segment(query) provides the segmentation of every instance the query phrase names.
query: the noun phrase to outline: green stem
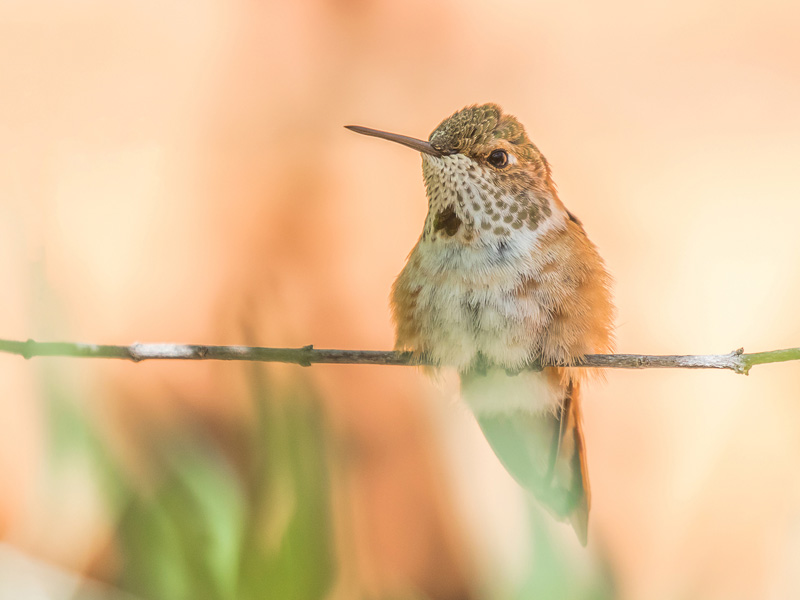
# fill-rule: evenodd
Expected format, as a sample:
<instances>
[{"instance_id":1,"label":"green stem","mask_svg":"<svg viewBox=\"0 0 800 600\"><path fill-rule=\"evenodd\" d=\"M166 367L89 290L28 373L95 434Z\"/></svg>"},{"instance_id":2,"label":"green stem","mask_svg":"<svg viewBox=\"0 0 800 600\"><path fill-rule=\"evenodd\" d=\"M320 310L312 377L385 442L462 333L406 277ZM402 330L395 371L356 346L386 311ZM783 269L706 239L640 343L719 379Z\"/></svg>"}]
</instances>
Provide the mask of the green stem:
<instances>
[{"instance_id":1,"label":"green stem","mask_svg":"<svg viewBox=\"0 0 800 600\"><path fill-rule=\"evenodd\" d=\"M746 375L752 366L760 364L783 362L796 360L800 360L800 347L796 348L792 348L777 350L746 354L742 355L745 364L743 369Z\"/></svg>"}]
</instances>

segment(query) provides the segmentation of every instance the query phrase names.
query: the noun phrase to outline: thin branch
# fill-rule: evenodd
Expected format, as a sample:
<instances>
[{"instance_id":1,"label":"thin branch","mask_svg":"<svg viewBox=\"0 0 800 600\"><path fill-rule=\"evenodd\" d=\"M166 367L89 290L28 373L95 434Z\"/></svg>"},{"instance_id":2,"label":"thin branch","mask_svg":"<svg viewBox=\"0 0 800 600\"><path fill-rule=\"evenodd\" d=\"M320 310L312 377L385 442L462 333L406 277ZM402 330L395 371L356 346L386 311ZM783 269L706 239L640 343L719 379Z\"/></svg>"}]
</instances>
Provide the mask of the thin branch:
<instances>
[{"instance_id":1,"label":"thin branch","mask_svg":"<svg viewBox=\"0 0 800 600\"><path fill-rule=\"evenodd\" d=\"M239 346L222 346L136 343L126 346L55 342L17 341L0 339L0 352L19 355L27 359L39 356L48 356L122 359L137 362L145 360L222 360L276 362L310 366L314 364L359 364L413 366L436 366L424 357L407 352L321 349L314 349L311 345L298 348L274 348ZM656 368L727 369L746 375L753 366L761 364L800 360L800 348L745 354L741 348L728 354L710 355L665 355L597 354L584 356L578 367L637 369ZM531 364L529 368L538 370L549 365Z\"/></svg>"}]
</instances>

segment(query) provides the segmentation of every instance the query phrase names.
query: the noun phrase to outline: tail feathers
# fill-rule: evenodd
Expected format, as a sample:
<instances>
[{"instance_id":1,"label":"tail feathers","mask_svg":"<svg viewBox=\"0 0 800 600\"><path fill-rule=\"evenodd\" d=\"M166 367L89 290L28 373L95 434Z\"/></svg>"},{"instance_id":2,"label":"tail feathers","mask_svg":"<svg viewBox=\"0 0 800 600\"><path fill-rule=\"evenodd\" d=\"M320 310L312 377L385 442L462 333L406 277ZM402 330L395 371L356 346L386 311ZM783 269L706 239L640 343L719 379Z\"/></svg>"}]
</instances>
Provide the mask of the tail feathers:
<instances>
[{"instance_id":1,"label":"tail feathers","mask_svg":"<svg viewBox=\"0 0 800 600\"><path fill-rule=\"evenodd\" d=\"M520 407L511 412L477 414L477 419L485 436L504 467L521 485L533 493L540 502L556 519L570 523L581 543L586 546L588 534L588 519L590 504L590 491L579 400L577 389L568 384L560 407L555 414L551 412L535 413Z\"/></svg>"}]
</instances>

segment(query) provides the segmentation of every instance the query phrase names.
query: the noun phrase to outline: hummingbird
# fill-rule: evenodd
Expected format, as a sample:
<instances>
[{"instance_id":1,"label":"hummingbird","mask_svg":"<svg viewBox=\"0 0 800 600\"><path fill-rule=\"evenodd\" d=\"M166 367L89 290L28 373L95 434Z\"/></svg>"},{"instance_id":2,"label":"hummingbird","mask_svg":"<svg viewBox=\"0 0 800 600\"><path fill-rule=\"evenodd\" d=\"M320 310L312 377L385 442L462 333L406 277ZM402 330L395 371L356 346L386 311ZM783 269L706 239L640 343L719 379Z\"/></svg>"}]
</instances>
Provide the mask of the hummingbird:
<instances>
[{"instance_id":1,"label":"hummingbird","mask_svg":"<svg viewBox=\"0 0 800 600\"><path fill-rule=\"evenodd\" d=\"M488 442L507 471L557 519L571 524L581 544L586 545L591 497L580 398L582 383L591 375L586 368L577 368L585 354L612 352L614 308L610 290L611 279L595 245L588 238L581 221L562 204L552 178L550 165L517 119L494 104L468 106L438 124L427 141L359 126L346 126L354 132L395 142L420 152L428 206L423 231L391 289L391 308L396 331L395 349L424 357L427 364L458 370L462 397L474 414Z\"/></svg>"}]
</instances>

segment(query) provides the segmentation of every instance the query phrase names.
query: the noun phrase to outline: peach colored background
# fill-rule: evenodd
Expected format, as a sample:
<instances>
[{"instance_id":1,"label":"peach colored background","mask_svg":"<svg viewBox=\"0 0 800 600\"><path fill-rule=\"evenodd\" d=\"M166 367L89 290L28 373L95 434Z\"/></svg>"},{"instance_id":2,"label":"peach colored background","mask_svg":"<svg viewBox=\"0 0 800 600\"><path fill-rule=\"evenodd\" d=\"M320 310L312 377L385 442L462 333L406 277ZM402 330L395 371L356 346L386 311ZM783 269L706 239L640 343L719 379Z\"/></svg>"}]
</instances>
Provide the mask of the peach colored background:
<instances>
[{"instance_id":1,"label":"peach colored background","mask_svg":"<svg viewBox=\"0 0 800 600\"><path fill-rule=\"evenodd\" d=\"M616 279L619 352L714 354L742 346L751 351L800 346L800 110L800 5L792 2L503 2L260 2L201 0L196 2L11 0L0 9L0 337L120 343L154 341L389 349L393 340L387 304L389 288L419 233L426 209L418 156L411 151L348 133L341 125L356 123L424 137L445 117L468 103L495 101L517 116L553 165L562 200L581 218ZM586 421L594 494L591 543L609 554L624 598L782 598L800 595L800 364L760 366L747 378L719 372L614 372L587 392ZM527 551L517 538L521 498L446 385L438 387L410 368L324 367L272 369L283 379L311 378L322 392L337 435L362 447L369 462L344 467L335 498L338 543L352 552L336 589L386 592L413 580L423 589L457 589L469 564L494 565L512 579ZM248 418L241 368L223 364L122 364L81 360L24 361L0 355L0 537L14 545L75 570L88 570L114 519L97 517L98 499L78 468L67 482L43 482L46 429L36 383L51 369L85 394L87 411L113 421L95 398L108 397L177 427L186 410L224 421ZM431 561L444 556L453 563L432 572ZM55 511L51 489L63 491Z\"/></svg>"}]
</instances>

